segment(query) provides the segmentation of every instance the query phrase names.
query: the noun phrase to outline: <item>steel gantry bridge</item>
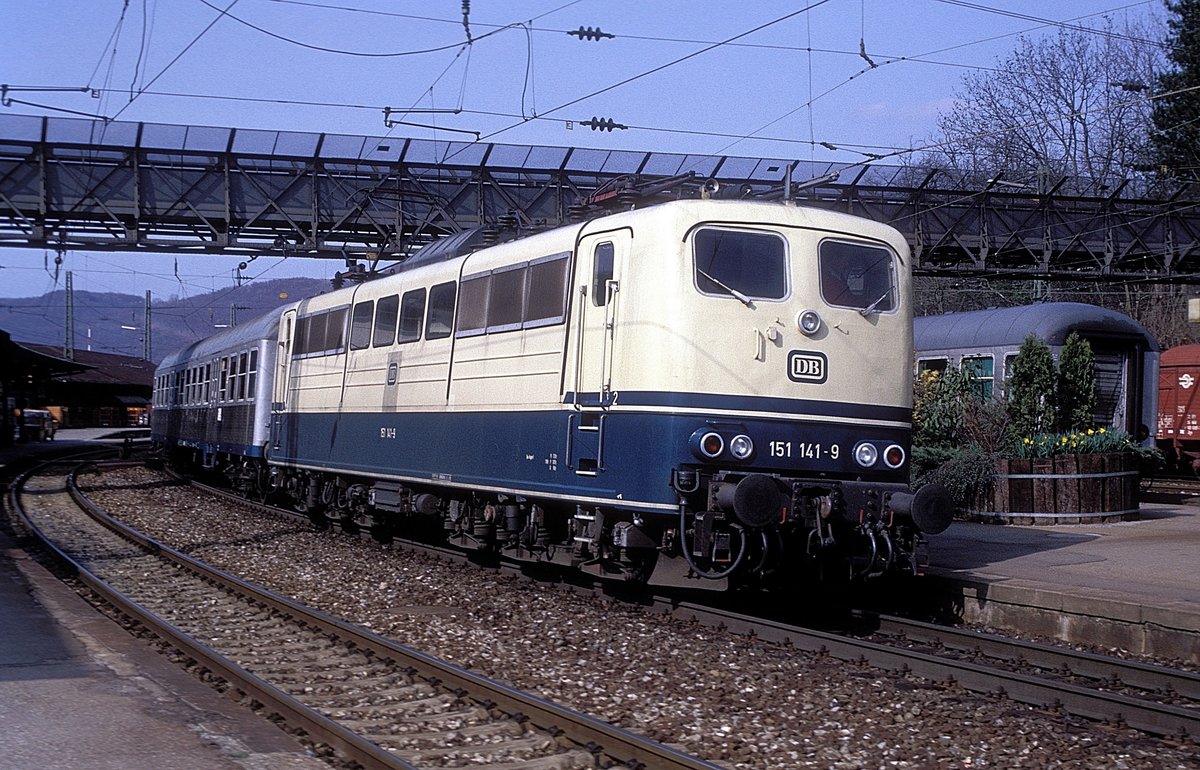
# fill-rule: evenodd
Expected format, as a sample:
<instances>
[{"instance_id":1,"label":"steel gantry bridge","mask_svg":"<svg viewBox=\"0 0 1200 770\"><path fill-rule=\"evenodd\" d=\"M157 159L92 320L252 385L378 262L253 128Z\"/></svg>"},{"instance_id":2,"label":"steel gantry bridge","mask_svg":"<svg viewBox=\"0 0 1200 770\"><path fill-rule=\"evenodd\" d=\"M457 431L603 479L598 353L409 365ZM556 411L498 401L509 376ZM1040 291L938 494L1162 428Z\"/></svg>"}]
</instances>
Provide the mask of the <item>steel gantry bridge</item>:
<instances>
[{"instance_id":1,"label":"steel gantry bridge","mask_svg":"<svg viewBox=\"0 0 1200 770\"><path fill-rule=\"evenodd\" d=\"M636 198L704 193L725 197L782 197L890 223L905 233L914 251L914 272L925 275L998 276L1072 280L1139 280L1200 283L1200 189L1186 183L1170 186L1138 180L1103 183L1070 178L1028 180L998 174L982 182L935 169L871 164L859 167L778 159L538 146L124 122L0 113L0 246L68 250L294 256L356 260L394 260L443 235L475 227L531 229L577 220L605 204L628 205Z\"/></svg>"}]
</instances>

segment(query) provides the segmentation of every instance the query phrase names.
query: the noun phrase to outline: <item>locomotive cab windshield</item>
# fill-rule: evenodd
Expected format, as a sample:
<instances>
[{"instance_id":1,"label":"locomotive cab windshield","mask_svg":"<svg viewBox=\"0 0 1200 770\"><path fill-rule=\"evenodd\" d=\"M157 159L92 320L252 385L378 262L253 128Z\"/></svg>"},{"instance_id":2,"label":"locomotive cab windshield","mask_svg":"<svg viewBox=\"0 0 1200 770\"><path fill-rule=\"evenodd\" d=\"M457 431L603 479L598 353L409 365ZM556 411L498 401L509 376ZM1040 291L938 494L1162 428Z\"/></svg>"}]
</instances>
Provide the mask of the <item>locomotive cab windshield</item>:
<instances>
[{"instance_id":1,"label":"locomotive cab windshield","mask_svg":"<svg viewBox=\"0 0 1200 770\"><path fill-rule=\"evenodd\" d=\"M789 294L789 265L785 240L778 234L762 232L707 228L696 231L694 238L695 268L695 283L702 294L733 296L746 304L749 299L780 300Z\"/></svg>"},{"instance_id":2,"label":"locomotive cab windshield","mask_svg":"<svg viewBox=\"0 0 1200 770\"><path fill-rule=\"evenodd\" d=\"M895 257L889 249L861 243L826 239L820 243L818 258L822 297L828 305L859 309L865 314L872 312L890 312L896 309Z\"/></svg>"}]
</instances>

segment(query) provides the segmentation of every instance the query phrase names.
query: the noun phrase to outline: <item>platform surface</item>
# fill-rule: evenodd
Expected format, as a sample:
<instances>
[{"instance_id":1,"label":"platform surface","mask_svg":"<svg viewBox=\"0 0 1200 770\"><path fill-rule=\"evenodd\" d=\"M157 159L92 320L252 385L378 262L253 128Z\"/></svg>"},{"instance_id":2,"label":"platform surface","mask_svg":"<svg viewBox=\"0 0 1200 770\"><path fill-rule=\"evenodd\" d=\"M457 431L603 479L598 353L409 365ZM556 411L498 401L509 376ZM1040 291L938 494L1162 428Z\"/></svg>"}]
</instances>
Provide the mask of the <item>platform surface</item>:
<instances>
[{"instance_id":1,"label":"platform surface","mask_svg":"<svg viewBox=\"0 0 1200 770\"><path fill-rule=\"evenodd\" d=\"M9 535L0 530L0 733L3 737L0 770L328 770L328 765L309 755L300 744L271 723L192 677L163 655L104 616L28 556ZM0 467L27 457L82 445L83 441L63 440L57 439L36 445L0 446Z\"/></svg>"},{"instance_id":2,"label":"platform surface","mask_svg":"<svg viewBox=\"0 0 1200 770\"><path fill-rule=\"evenodd\" d=\"M1110 597L1134 603L1176 606L1200 614L1200 506L1142 503L1139 521L1099 524L1032 526L955 522L942 534L929 537L929 572L935 575L978 578L997 583L1026 583L1061 591L1099 597Z\"/></svg>"}]
</instances>

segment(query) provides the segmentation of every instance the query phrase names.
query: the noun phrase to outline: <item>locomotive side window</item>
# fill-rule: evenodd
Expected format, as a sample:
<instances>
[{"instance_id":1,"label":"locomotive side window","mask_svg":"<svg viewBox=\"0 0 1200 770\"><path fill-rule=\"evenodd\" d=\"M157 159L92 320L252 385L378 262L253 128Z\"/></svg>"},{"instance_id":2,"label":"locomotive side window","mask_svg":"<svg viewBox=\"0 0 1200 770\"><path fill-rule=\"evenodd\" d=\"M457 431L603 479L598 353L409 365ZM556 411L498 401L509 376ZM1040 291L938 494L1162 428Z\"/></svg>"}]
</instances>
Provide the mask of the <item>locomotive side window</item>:
<instances>
[{"instance_id":1,"label":"locomotive side window","mask_svg":"<svg viewBox=\"0 0 1200 770\"><path fill-rule=\"evenodd\" d=\"M493 273L489 293L487 320L487 332L492 333L520 328L524 312L527 267L523 265L515 269L507 269Z\"/></svg>"},{"instance_id":2,"label":"locomotive side window","mask_svg":"<svg viewBox=\"0 0 1200 770\"><path fill-rule=\"evenodd\" d=\"M559 323L564 321L567 285L568 254L563 254L530 263L528 273L528 286L523 328L531 328Z\"/></svg>"},{"instance_id":3,"label":"locomotive side window","mask_svg":"<svg viewBox=\"0 0 1200 770\"><path fill-rule=\"evenodd\" d=\"M562 323L564 319L568 280L569 253L563 252L487 273L467 277L462 281L456 335L462 337L527 329ZM447 323L453 316L453 284L446 284L450 289L445 319Z\"/></svg>"},{"instance_id":4,"label":"locomotive side window","mask_svg":"<svg viewBox=\"0 0 1200 770\"><path fill-rule=\"evenodd\" d=\"M594 251L593 276L591 291L591 296L593 304L598 307L607 304L608 298L607 282L614 277L614 245L610 242L605 242L597 245Z\"/></svg>"},{"instance_id":5,"label":"locomotive side window","mask_svg":"<svg viewBox=\"0 0 1200 770\"><path fill-rule=\"evenodd\" d=\"M372 342L373 347L391 346L395 341L397 325L399 302L399 295L391 295L379 300L375 317Z\"/></svg>"},{"instance_id":6,"label":"locomotive side window","mask_svg":"<svg viewBox=\"0 0 1200 770\"><path fill-rule=\"evenodd\" d=\"M329 318L325 343L324 352L337 354L345 350L348 308L341 308L329 312Z\"/></svg>"},{"instance_id":7,"label":"locomotive side window","mask_svg":"<svg viewBox=\"0 0 1200 770\"><path fill-rule=\"evenodd\" d=\"M336 354L343 352L345 348L348 306L300 318L297 324L297 339L293 356Z\"/></svg>"},{"instance_id":8,"label":"locomotive side window","mask_svg":"<svg viewBox=\"0 0 1200 770\"><path fill-rule=\"evenodd\" d=\"M371 342L374 305L372 300L354 304L351 323L350 346L351 350L358 350L368 348Z\"/></svg>"},{"instance_id":9,"label":"locomotive side window","mask_svg":"<svg viewBox=\"0 0 1200 770\"><path fill-rule=\"evenodd\" d=\"M487 325L488 301L492 276L488 273L463 280L460 292L458 326L457 332L458 336L472 336L484 333Z\"/></svg>"},{"instance_id":10,"label":"locomotive side window","mask_svg":"<svg viewBox=\"0 0 1200 770\"><path fill-rule=\"evenodd\" d=\"M320 352L324 349L325 333L328 322L328 314L322 313L307 317L307 334L304 343L299 352L306 355Z\"/></svg>"},{"instance_id":11,"label":"locomotive side window","mask_svg":"<svg viewBox=\"0 0 1200 770\"><path fill-rule=\"evenodd\" d=\"M401 303L398 342L403 343L419 340L421 336L421 326L425 308L426 293L424 288L405 292Z\"/></svg>"},{"instance_id":12,"label":"locomotive side window","mask_svg":"<svg viewBox=\"0 0 1200 770\"><path fill-rule=\"evenodd\" d=\"M430 289L426 325L426 340L448 338L453 330L454 313L456 293L456 286L453 281L436 285Z\"/></svg>"},{"instance_id":13,"label":"locomotive side window","mask_svg":"<svg viewBox=\"0 0 1200 770\"><path fill-rule=\"evenodd\" d=\"M819 245L819 266L822 297L830 305L882 312L896 310L897 296L893 254L889 249L860 243L826 240Z\"/></svg>"},{"instance_id":14,"label":"locomotive side window","mask_svg":"<svg viewBox=\"0 0 1200 770\"><path fill-rule=\"evenodd\" d=\"M695 277L696 286L704 294L728 297L732 296L742 300L754 299L775 300L782 299L788 294L788 272L786 246L783 238L775 234L705 228L697 231L694 237Z\"/></svg>"}]
</instances>

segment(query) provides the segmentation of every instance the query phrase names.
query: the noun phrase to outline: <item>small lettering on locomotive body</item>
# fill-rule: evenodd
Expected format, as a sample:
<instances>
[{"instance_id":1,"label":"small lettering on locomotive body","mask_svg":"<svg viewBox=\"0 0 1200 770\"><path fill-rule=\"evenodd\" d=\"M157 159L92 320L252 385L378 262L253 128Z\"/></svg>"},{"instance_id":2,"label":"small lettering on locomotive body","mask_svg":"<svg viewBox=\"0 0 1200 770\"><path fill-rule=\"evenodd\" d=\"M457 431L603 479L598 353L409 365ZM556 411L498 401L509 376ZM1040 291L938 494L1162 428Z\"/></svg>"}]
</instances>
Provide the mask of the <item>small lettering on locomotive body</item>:
<instances>
[{"instance_id":1,"label":"small lettering on locomotive body","mask_svg":"<svg viewBox=\"0 0 1200 770\"><path fill-rule=\"evenodd\" d=\"M788 354L788 376L792 381L819 384L823 383L827 380L828 370L827 357L822 352L793 350Z\"/></svg>"},{"instance_id":2,"label":"small lettering on locomotive body","mask_svg":"<svg viewBox=\"0 0 1200 770\"><path fill-rule=\"evenodd\" d=\"M393 427L380 427L380 439L395 439L397 435L397 429Z\"/></svg>"}]
</instances>

